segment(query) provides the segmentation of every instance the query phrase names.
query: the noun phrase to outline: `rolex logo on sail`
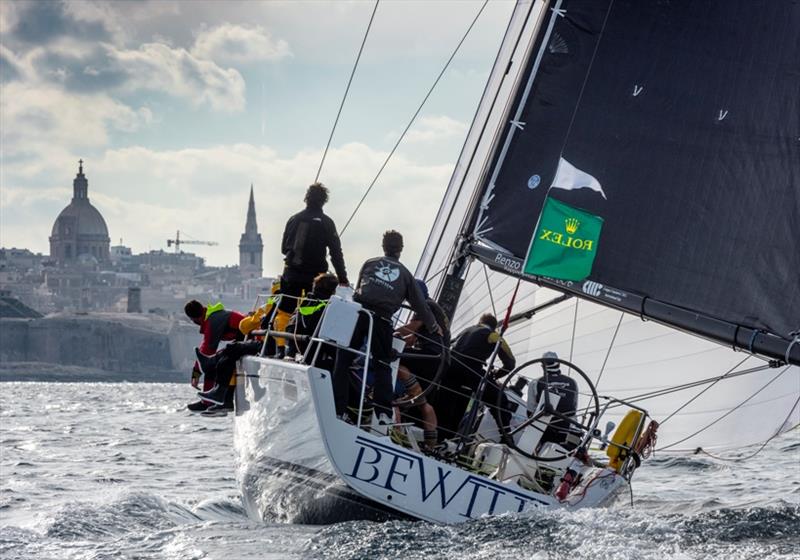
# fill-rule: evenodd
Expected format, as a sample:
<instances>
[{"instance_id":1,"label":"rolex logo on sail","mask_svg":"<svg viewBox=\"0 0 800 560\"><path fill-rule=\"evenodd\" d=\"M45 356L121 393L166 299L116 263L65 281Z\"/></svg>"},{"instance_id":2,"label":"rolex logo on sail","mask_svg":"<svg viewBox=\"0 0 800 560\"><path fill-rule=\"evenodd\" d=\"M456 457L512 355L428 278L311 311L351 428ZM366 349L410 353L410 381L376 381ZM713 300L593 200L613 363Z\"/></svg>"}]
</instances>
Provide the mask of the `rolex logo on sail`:
<instances>
[{"instance_id":1,"label":"rolex logo on sail","mask_svg":"<svg viewBox=\"0 0 800 560\"><path fill-rule=\"evenodd\" d=\"M603 222L602 218L548 197L545 202L534 237L531 244L524 268L524 273L567 280L581 280L590 275Z\"/></svg>"},{"instance_id":2,"label":"rolex logo on sail","mask_svg":"<svg viewBox=\"0 0 800 560\"><path fill-rule=\"evenodd\" d=\"M567 233L571 234L575 234L580 224L580 222L575 218L570 217L565 220L565 228Z\"/></svg>"}]
</instances>

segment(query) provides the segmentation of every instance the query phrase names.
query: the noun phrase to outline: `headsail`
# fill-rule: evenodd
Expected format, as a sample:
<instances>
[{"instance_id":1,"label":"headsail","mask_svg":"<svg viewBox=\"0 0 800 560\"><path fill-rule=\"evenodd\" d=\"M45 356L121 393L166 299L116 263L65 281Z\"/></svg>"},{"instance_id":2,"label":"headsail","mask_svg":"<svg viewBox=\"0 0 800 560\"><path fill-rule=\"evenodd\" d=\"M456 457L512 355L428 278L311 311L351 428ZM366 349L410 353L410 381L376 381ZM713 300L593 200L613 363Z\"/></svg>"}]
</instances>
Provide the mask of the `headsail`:
<instances>
[{"instance_id":1,"label":"headsail","mask_svg":"<svg viewBox=\"0 0 800 560\"><path fill-rule=\"evenodd\" d=\"M512 326L507 335L521 362L546 349L573 356L586 370L603 375L598 389L629 397L752 367L764 362L730 350L734 347L781 359L789 348L791 362L800 364L800 343L791 347L789 332L800 327L800 104L796 71L800 63L800 6L790 2L659 3L627 0L562 0L519 3L418 270L437 291L444 304L459 302L452 321L457 330L492 308L504 309L519 275L525 278L515 311L531 310L555 296L541 285L604 304L605 308L581 301L576 314L574 299ZM783 423L797 423L798 367L728 378L671 418L666 444L732 446L764 441ZM579 281L522 275L526 253L547 196L604 218L597 257L587 278ZM646 401L656 417L670 415L695 393L687 391ZM561 160L581 173L587 188L552 189ZM723 343L718 345L614 311L609 306ZM708 424L701 434L683 440Z\"/></svg>"}]
</instances>

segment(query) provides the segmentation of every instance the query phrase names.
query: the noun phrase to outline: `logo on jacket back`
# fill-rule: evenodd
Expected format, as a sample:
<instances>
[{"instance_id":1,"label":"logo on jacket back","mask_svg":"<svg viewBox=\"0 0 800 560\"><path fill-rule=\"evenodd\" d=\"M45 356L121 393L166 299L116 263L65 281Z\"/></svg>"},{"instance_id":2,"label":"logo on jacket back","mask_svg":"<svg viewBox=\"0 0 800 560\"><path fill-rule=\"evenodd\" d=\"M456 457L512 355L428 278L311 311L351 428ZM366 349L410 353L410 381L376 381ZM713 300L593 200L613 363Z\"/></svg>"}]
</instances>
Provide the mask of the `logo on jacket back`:
<instances>
[{"instance_id":1,"label":"logo on jacket back","mask_svg":"<svg viewBox=\"0 0 800 560\"><path fill-rule=\"evenodd\" d=\"M373 275L379 279L386 282L393 282L397 280L400 275L400 271L399 267L392 266L392 265L382 261Z\"/></svg>"}]
</instances>

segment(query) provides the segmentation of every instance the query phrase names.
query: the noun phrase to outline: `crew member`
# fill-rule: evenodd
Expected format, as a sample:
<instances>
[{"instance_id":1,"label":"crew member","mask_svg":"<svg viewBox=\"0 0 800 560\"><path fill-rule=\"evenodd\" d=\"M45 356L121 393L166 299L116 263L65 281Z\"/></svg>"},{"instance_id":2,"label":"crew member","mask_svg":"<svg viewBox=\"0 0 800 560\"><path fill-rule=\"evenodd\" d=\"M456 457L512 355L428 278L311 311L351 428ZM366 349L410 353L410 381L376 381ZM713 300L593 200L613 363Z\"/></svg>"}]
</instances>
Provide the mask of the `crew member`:
<instances>
[{"instance_id":1,"label":"crew member","mask_svg":"<svg viewBox=\"0 0 800 560\"><path fill-rule=\"evenodd\" d=\"M275 303L279 299L281 291L281 279L279 275L271 284L271 294L263 306L248 314L239 324L239 329L247 339L251 332L257 329L264 330L271 330L273 326L273 322L278 322L278 316L284 312L275 309ZM267 339L264 355L268 356L272 356L276 354L277 348L282 348L286 342L283 338L278 338L270 335Z\"/></svg>"},{"instance_id":2,"label":"crew member","mask_svg":"<svg viewBox=\"0 0 800 560\"><path fill-rule=\"evenodd\" d=\"M329 190L319 182L308 186L305 196L306 209L292 216L287 222L282 237L281 251L284 256L285 267L282 277L282 292L286 297L282 298L279 308L287 314L276 318L275 330L284 331L289 318L296 306L299 298L305 293L311 291L314 277L329 270L325 254L329 251L331 260L340 284L347 285L348 281L340 241L333 220L324 213L322 208L328 200Z\"/></svg>"},{"instance_id":3,"label":"crew member","mask_svg":"<svg viewBox=\"0 0 800 560\"><path fill-rule=\"evenodd\" d=\"M370 364L374 365L375 379L373 392L378 424L388 427L391 422L391 403L393 394L390 365L393 333L391 318L398 310L404 300L408 300L412 308L419 316L430 332L442 333L436 321L411 273L399 261L403 246L403 238L399 232L391 230L384 233L382 243L384 255L367 260L361 268L354 298L366 310L373 313ZM348 402L350 383L350 368L356 356L351 350L338 349L333 377L335 403L337 415L341 416L345 414ZM369 320L365 314L360 314L352 337L350 348L360 349L369 335Z\"/></svg>"},{"instance_id":4,"label":"crew member","mask_svg":"<svg viewBox=\"0 0 800 560\"><path fill-rule=\"evenodd\" d=\"M331 273L319 274L314 280L312 291L301 299L287 326L287 332L293 335L299 335L298 338L291 338L287 348L287 357L293 357L298 353L304 353L308 347L309 343L307 338L300 338L313 336L321 319L329 299L334 293L339 282L337 276ZM333 365L333 357L324 346L320 349L317 366L330 370Z\"/></svg>"},{"instance_id":5,"label":"crew member","mask_svg":"<svg viewBox=\"0 0 800 560\"><path fill-rule=\"evenodd\" d=\"M401 400L405 405L416 410L423 426L424 434L423 450L431 451L438 442L437 422L436 412L427 399L434 391L429 391L428 395L424 395L420 380L427 386L433 382L439 367L447 369L449 362L441 364L446 349L450 343L449 321L444 311L438 303L428 297L428 288L424 281L417 278L416 282L436 320L437 325L441 328L441 333L429 331L418 314L413 315L409 323L399 328L395 334L400 336L407 342L398 369L398 380L404 385L406 393ZM440 359L432 359L433 355Z\"/></svg>"},{"instance_id":6,"label":"crew member","mask_svg":"<svg viewBox=\"0 0 800 560\"><path fill-rule=\"evenodd\" d=\"M498 424L510 425L511 413L501 401L501 410L496 406L499 389L494 380L499 379L511 372L516 365L516 361L507 343L497 331L498 320L490 313L481 316L478 324L462 331L456 339L451 352L451 364L442 380L437 402L437 412L441 437L449 438L458 432L459 425L470 401L471 395L477 388L483 375L486 361L492 354L496 345L502 365L500 369L489 373L491 377L485 386L482 400L487 404L493 417Z\"/></svg>"},{"instance_id":7,"label":"crew member","mask_svg":"<svg viewBox=\"0 0 800 560\"><path fill-rule=\"evenodd\" d=\"M215 353L221 341L242 340L244 336L239 329L239 324L244 317L241 313L225 310L222 303L216 303L207 307L195 300L191 300L184 307L185 313L189 319L200 327L200 333L204 336L198 350L203 354L210 355ZM199 363L195 361L192 372L191 383L193 388L198 388L200 377L203 373ZM207 401L200 400L186 405L190 411L204 411L213 405ZM204 375L203 390L210 390L214 385L213 375Z\"/></svg>"},{"instance_id":8,"label":"crew member","mask_svg":"<svg viewBox=\"0 0 800 560\"><path fill-rule=\"evenodd\" d=\"M265 304L245 316L239 323L239 330L246 340L232 342L219 351L212 355L203 354L199 347L195 349L198 365L207 377L214 380L213 387L198 394L202 399L218 405L232 402L235 385L231 385L237 362L242 356L260 354L263 348L266 355L271 355L275 353L275 337L267 337L266 345L262 336L251 336L252 332L258 330L270 330L275 310L276 297L280 290L280 276L271 283L271 296L266 300Z\"/></svg>"},{"instance_id":9,"label":"crew member","mask_svg":"<svg viewBox=\"0 0 800 560\"><path fill-rule=\"evenodd\" d=\"M554 411L561 415L572 418L576 415L578 404L578 387L575 380L561 372L557 354L553 352L544 352L542 366L544 375L528 384L528 402L535 406L539 402L544 391L548 391L552 395L557 395L559 399ZM565 419L554 416L545 430L539 442L539 448L546 442L552 442L567 447L568 437L572 431L570 422Z\"/></svg>"}]
</instances>

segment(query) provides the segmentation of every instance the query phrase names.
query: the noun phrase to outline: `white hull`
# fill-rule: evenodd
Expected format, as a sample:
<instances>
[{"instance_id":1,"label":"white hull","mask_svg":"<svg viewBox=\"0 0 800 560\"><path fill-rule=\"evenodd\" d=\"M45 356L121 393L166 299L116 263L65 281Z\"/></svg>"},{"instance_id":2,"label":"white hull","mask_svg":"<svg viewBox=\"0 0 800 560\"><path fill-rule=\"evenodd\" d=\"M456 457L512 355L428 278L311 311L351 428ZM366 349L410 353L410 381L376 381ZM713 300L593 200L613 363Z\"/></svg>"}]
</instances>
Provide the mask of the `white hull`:
<instances>
[{"instance_id":1,"label":"white hull","mask_svg":"<svg viewBox=\"0 0 800 560\"><path fill-rule=\"evenodd\" d=\"M237 456L237 473L246 509L251 517L267 521L284 521L304 523L327 523L350 519L384 519L392 516L411 517L435 522L454 523L489 515L528 512L539 508L594 507L610 503L628 485L624 478L605 468L592 468L562 503L553 496L524 489L513 479L498 481L394 444L389 437L375 435L335 418L329 371L258 357L243 358L236 394L235 444Z\"/></svg>"}]
</instances>

